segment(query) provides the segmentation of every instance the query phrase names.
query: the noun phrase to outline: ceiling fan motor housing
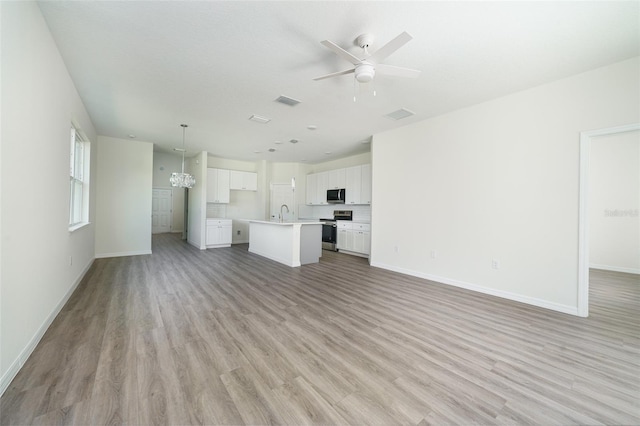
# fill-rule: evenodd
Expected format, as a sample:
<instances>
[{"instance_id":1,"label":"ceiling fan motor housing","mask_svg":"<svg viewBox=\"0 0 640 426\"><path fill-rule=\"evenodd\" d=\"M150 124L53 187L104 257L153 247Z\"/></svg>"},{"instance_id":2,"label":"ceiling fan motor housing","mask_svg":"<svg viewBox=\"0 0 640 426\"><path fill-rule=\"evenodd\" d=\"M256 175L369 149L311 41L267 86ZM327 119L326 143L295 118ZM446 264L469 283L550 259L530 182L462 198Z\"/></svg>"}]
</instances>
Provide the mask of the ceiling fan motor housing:
<instances>
[{"instance_id":1,"label":"ceiling fan motor housing","mask_svg":"<svg viewBox=\"0 0 640 426\"><path fill-rule=\"evenodd\" d=\"M363 83L367 83L373 80L375 73L375 67L370 62L364 62L359 65L355 67L355 77L358 82Z\"/></svg>"}]
</instances>

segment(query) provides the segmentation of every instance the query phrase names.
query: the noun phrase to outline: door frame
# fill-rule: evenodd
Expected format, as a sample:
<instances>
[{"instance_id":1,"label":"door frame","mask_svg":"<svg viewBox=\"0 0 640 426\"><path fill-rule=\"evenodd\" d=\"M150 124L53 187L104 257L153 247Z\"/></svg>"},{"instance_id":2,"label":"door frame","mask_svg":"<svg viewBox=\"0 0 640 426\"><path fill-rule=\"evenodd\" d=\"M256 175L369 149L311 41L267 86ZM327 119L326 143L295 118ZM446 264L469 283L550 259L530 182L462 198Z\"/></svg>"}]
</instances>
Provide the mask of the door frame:
<instances>
[{"instance_id":1,"label":"door frame","mask_svg":"<svg viewBox=\"0 0 640 426\"><path fill-rule=\"evenodd\" d=\"M592 138L599 136L610 135L640 130L640 123L626 125L606 128L582 132L580 134L580 163L579 192L579 237L578 260L578 297L577 310L578 316L584 317L588 317L589 313L589 219L588 215L589 169L591 145Z\"/></svg>"}]
</instances>

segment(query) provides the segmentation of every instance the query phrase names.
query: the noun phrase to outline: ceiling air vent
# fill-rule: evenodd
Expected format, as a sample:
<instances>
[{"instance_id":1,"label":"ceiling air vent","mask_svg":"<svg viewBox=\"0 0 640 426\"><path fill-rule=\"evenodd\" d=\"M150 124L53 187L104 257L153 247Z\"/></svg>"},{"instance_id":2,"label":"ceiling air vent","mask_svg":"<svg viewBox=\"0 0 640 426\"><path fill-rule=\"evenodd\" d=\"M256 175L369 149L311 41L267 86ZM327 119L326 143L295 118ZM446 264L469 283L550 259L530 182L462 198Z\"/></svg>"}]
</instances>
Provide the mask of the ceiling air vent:
<instances>
[{"instance_id":1,"label":"ceiling air vent","mask_svg":"<svg viewBox=\"0 0 640 426\"><path fill-rule=\"evenodd\" d=\"M257 115L252 115L249 119L249 120L263 124L265 124L272 120L271 119Z\"/></svg>"},{"instance_id":2,"label":"ceiling air vent","mask_svg":"<svg viewBox=\"0 0 640 426\"><path fill-rule=\"evenodd\" d=\"M300 103L301 101L282 95L275 100L278 102L286 105L293 106L294 106Z\"/></svg>"},{"instance_id":3,"label":"ceiling air vent","mask_svg":"<svg viewBox=\"0 0 640 426\"><path fill-rule=\"evenodd\" d=\"M403 108L402 108L398 110L390 113L385 116L387 117L394 120L398 120L414 115L414 113L413 112Z\"/></svg>"}]
</instances>

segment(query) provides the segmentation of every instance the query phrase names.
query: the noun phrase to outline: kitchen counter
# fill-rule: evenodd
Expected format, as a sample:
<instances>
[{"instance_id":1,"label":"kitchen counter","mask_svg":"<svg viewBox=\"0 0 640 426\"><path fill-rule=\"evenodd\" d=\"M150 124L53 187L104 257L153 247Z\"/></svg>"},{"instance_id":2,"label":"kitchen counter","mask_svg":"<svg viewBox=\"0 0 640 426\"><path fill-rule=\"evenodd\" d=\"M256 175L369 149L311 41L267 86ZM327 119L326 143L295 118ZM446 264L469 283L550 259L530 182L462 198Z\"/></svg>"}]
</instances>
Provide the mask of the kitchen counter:
<instances>
[{"instance_id":1,"label":"kitchen counter","mask_svg":"<svg viewBox=\"0 0 640 426\"><path fill-rule=\"evenodd\" d=\"M291 267L296 267L311 263L318 263L322 253L322 228L323 222L315 221L275 222L254 220L250 220L249 245L249 252L268 258Z\"/></svg>"}]
</instances>

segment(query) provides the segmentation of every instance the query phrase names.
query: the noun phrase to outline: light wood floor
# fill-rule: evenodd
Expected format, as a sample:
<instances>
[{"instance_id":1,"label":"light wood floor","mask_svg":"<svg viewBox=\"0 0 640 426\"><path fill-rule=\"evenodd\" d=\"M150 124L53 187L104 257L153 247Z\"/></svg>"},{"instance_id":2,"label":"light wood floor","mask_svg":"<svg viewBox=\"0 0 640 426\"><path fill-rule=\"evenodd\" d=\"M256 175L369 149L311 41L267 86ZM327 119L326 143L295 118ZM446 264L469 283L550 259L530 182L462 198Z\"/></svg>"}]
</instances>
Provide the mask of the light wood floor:
<instances>
[{"instance_id":1,"label":"light wood floor","mask_svg":"<svg viewBox=\"0 0 640 426\"><path fill-rule=\"evenodd\" d=\"M158 235L153 238L153 255L96 260L87 275L2 398L0 423L5 424L379 424L640 424L640 394L640 284L636 275L593 271L591 283L591 315L587 320L369 267L364 259L326 252L319 264L292 269L249 253L246 246L200 251L184 244L174 235Z\"/></svg>"}]
</instances>

